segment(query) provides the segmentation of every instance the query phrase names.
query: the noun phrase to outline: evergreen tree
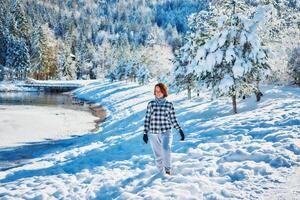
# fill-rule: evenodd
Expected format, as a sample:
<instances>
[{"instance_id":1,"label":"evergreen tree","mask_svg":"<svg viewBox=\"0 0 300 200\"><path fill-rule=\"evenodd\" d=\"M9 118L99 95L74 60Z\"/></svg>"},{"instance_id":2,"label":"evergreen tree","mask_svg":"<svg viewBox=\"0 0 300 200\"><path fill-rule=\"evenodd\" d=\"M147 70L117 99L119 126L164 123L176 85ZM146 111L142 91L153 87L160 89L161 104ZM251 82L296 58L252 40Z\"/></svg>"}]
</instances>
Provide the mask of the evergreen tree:
<instances>
[{"instance_id":1,"label":"evergreen tree","mask_svg":"<svg viewBox=\"0 0 300 200\"><path fill-rule=\"evenodd\" d=\"M49 28L47 24L46 24L42 26L42 34L40 40L41 60L41 72L39 75L41 80L42 79L46 80L55 78L57 75L57 56L56 52L57 48L56 41L53 31Z\"/></svg>"},{"instance_id":2,"label":"evergreen tree","mask_svg":"<svg viewBox=\"0 0 300 200\"><path fill-rule=\"evenodd\" d=\"M7 36L8 38L7 32L4 27L2 23L2 21L0 21L0 65L5 65L5 61L7 46Z\"/></svg>"},{"instance_id":3,"label":"evergreen tree","mask_svg":"<svg viewBox=\"0 0 300 200\"><path fill-rule=\"evenodd\" d=\"M42 56L41 45L42 29L40 25L35 25L37 26L33 28L32 34L30 38L30 50L29 48L30 56L30 60L31 64L30 71L31 76L35 78L36 79L40 79L39 75L42 71Z\"/></svg>"},{"instance_id":4,"label":"evergreen tree","mask_svg":"<svg viewBox=\"0 0 300 200\"><path fill-rule=\"evenodd\" d=\"M5 77L5 73L4 69L5 65L6 53L7 35L7 31L4 30L7 28L5 28L3 23L4 19L4 15L5 9L4 5L0 7L0 81L3 81Z\"/></svg>"},{"instance_id":5,"label":"evergreen tree","mask_svg":"<svg viewBox=\"0 0 300 200\"><path fill-rule=\"evenodd\" d=\"M105 77L109 79L111 83L112 82L113 82L117 80L116 70L115 72L115 70L111 70Z\"/></svg>"},{"instance_id":6,"label":"evergreen tree","mask_svg":"<svg viewBox=\"0 0 300 200\"><path fill-rule=\"evenodd\" d=\"M258 90L254 85L253 80L261 79L265 77L257 77L264 74L263 71L270 69L267 63L268 55L268 51L263 47L259 38L256 32L261 18L249 18L240 13L235 13L236 8L233 6L232 11L219 27L220 32L216 32L214 36L207 40L205 44L198 48L197 53L191 65L192 69L197 75L200 82L211 88L215 96L229 96L232 98L233 108L233 112L237 113L236 101L237 97L242 97ZM263 9L258 8L257 12L263 12ZM261 13L253 16L263 16Z\"/></svg>"},{"instance_id":7,"label":"evergreen tree","mask_svg":"<svg viewBox=\"0 0 300 200\"><path fill-rule=\"evenodd\" d=\"M5 60L7 48L7 44L8 30L6 26L4 25L6 25L5 21L7 16L8 15L6 9L7 11L6 3L3 2L2 6L0 8L0 65L4 66L5 64ZM2 73L4 73L4 70L2 70Z\"/></svg>"},{"instance_id":8,"label":"evergreen tree","mask_svg":"<svg viewBox=\"0 0 300 200\"><path fill-rule=\"evenodd\" d=\"M0 81L3 81L5 76L4 69L4 65L0 64Z\"/></svg>"},{"instance_id":9,"label":"evergreen tree","mask_svg":"<svg viewBox=\"0 0 300 200\"><path fill-rule=\"evenodd\" d=\"M65 46L63 42L62 44L59 45L59 52L57 56L58 64L58 77L59 77L63 80L75 80L76 78L76 56L70 53L70 51L69 47Z\"/></svg>"},{"instance_id":10,"label":"evergreen tree","mask_svg":"<svg viewBox=\"0 0 300 200\"><path fill-rule=\"evenodd\" d=\"M70 48L70 53L74 55L76 54L77 40L76 34L77 36L78 34L78 33L76 29L74 29L74 25L71 25L71 27L68 34L67 34L66 38L67 46L71 47Z\"/></svg>"},{"instance_id":11,"label":"evergreen tree","mask_svg":"<svg viewBox=\"0 0 300 200\"><path fill-rule=\"evenodd\" d=\"M197 79L196 74L190 71L189 72L188 65L189 65L191 61L191 56L190 58L191 53L189 50L188 45L186 45L180 49L178 55L175 55L175 59L173 60L174 64L173 65L173 69L171 74L172 80L171 87L175 88L176 92L182 91L183 90L187 90L188 99L191 99L191 93L194 88L195 88Z\"/></svg>"},{"instance_id":12,"label":"evergreen tree","mask_svg":"<svg viewBox=\"0 0 300 200\"><path fill-rule=\"evenodd\" d=\"M76 63L76 75L77 79L90 79L91 77L91 71L93 66L92 59L93 59L92 54L89 50L93 47L89 47L86 41L82 39L82 40L77 42L78 46L76 49L76 57L78 61Z\"/></svg>"},{"instance_id":13,"label":"evergreen tree","mask_svg":"<svg viewBox=\"0 0 300 200\"><path fill-rule=\"evenodd\" d=\"M204 45L207 40L215 34L217 25L212 19L215 15L212 12L202 11L201 12L193 14L188 19L190 30L187 35L185 39L185 44L177 52L173 61L173 69L171 75L172 76L171 80L171 86L178 92L183 90L187 90L188 99L191 99L192 94L192 90L196 89L198 78L195 72L190 65L192 61L195 56L197 51L200 46Z\"/></svg>"},{"instance_id":14,"label":"evergreen tree","mask_svg":"<svg viewBox=\"0 0 300 200\"><path fill-rule=\"evenodd\" d=\"M18 52L14 50L16 42L14 37L12 36L11 36L7 38L7 45L12 48L7 48L6 56L5 61L5 65L4 72L7 80L12 80L15 76L15 71L14 67L18 64L15 62L17 56L16 53Z\"/></svg>"},{"instance_id":15,"label":"evergreen tree","mask_svg":"<svg viewBox=\"0 0 300 200\"><path fill-rule=\"evenodd\" d=\"M57 78L60 80L66 80L66 74L67 76L66 69L66 58L65 51L63 43L60 43L59 47L59 51L57 56L58 66Z\"/></svg>"},{"instance_id":16,"label":"evergreen tree","mask_svg":"<svg viewBox=\"0 0 300 200\"><path fill-rule=\"evenodd\" d=\"M24 40L23 39L19 39L12 36L11 35L9 42L9 47L7 52L6 61L6 66L8 70L9 76L10 79L17 78L18 80L22 80L26 77L30 64L29 54Z\"/></svg>"},{"instance_id":17,"label":"evergreen tree","mask_svg":"<svg viewBox=\"0 0 300 200\"><path fill-rule=\"evenodd\" d=\"M130 80L133 81L135 78L136 74L135 70L136 70L134 65L134 61L130 59L130 60L127 61L125 67L125 78L126 80Z\"/></svg>"},{"instance_id":18,"label":"evergreen tree","mask_svg":"<svg viewBox=\"0 0 300 200\"><path fill-rule=\"evenodd\" d=\"M140 64L137 68L137 79L138 83L143 85L149 82L151 77L150 72L147 68L141 65Z\"/></svg>"},{"instance_id":19,"label":"evergreen tree","mask_svg":"<svg viewBox=\"0 0 300 200\"><path fill-rule=\"evenodd\" d=\"M66 57L66 63L64 71L64 77L66 77L66 80L76 80L76 56L73 54L67 54Z\"/></svg>"},{"instance_id":20,"label":"evergreen tree","mask_svg":"<svg viewBox=\"0 0 300 200\"><path fill-rule=\"evenodd\" d=\"M120 81L123 80L125 80L126 76L125 78L126 68L126 60L124 59L120 59L117 64L116 69L115 67L115 72L114 72L116 76L116 79Z\"/></svg>"},{"instance_id":21,"label":"evergreen tree","mask_svg":"<svg viewBox=\"0 0 300 200\"><path fill-rule=\"evenodd\" d=\"M298 84L296 85L300 86L300 46L292 50L289 56L288 64L289 74L292 79L291 83L294 84Z\"/></svg>"},{"instance_id":22,"label":"evergreen tree","mask_svg":"<svg viewBox=\"0 0 300 200\"><path fill-rule=\"evenodd\" d=\"M29 71L30 65L30 60L29 51L26 44L25 39L21 38L17 41L17 45L16 43L19 52L17 58L18 56L18 60L16 61L17 65L15 68L16 68L16 75L17 79L22 80L24 80L27 76Z\"/></svg>"},{"instance_id":23,"label":"evergreen tree","mask_svg":"<svg viewBox=\"0 0 300 200\"><path fill-rule=\"evenodd\" d=\"M27 46L29 45L30 37L30 26L22 4L18 1L20 0L13 0L12 3L11 13L12 13L15 19L16 24L16 28L17 28L19 33L18 37L21 38L23 38L25 41Z\"/></svg>"},{"instance_id":24,"label":"evergreen tree","mask_svg":"<svg viewBox=\"0 0 300 200\"><path fill-rule=\"evenodd\" d=\"M300 4L291 3L294 1L288 0L284 0L280 1L268 1L266 4L270 6L270 10L269 14L265 20L268 25L259 31L259 35L261 36L263 41L269 49L270 48L273 54L272 58L270 61L271 73L268 79L271 83L277 82L283 84L289 84L290 77L289 72L289 65L288 61L290 56L289 55L290 49L294 49L298 47L300 39L300 30L299 26L300 12Z\"/></svg>"},{"instance_id":25,"label":"evergreen tree","mask_svg":"<svg viewBox=\"0 0 300 200\"><path fill-rule=\"evenodd\" d=\"M113 57L113 52L111 48L112 48L109 42L108 41L107 37L104 37L101 46L100 46L94 50L96 51L93 53L94 73L95 75L96 73L96 78L101 78L105 77L106 73L107 75L109 70L110 70Z\"/></svg>"}]
</instances>

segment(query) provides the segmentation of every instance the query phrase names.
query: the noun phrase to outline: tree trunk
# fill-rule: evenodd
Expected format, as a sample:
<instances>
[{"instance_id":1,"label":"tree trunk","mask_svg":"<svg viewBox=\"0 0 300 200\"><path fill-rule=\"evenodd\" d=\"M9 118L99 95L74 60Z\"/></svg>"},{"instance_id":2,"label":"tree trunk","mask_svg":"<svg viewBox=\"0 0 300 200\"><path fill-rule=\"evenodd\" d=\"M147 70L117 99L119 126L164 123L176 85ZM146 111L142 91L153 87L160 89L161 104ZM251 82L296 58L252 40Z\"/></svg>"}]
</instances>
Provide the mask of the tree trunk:
<instances>
[{"instance_id":1,"label":"tree trunk","mask_svg":"<svg viewBox=\"0 0 300 200\"><path fill-rule=\"evenodd\" d=\"M236 99L236 95L233 95L232 98L233 109L233 113L236 114L237 112L237 106Z\"/></svg>"},{"instance_id":2,"label":"tree trunk","mask_svg":"<svg viewBox=\"0 0 300 200\"><path fill-rule=\"evenodd\" d=\"M191 89L188 85L187 91L188 89L188 98L190 101L191 97Z\"/></svg>"},{"instance_id":3,"label":"tree trunk","mask_svg":"<svg viewBox=\"0 0 300 200\"><path fill-rule=\"evenodd\" d=\"M257 102L259 102L261 98L262 95L263 97L263 95L260 90L259 87L259 80L256 81L257 86L256 84L257 90L255 93Z\"/></svg>"}]
</instances>

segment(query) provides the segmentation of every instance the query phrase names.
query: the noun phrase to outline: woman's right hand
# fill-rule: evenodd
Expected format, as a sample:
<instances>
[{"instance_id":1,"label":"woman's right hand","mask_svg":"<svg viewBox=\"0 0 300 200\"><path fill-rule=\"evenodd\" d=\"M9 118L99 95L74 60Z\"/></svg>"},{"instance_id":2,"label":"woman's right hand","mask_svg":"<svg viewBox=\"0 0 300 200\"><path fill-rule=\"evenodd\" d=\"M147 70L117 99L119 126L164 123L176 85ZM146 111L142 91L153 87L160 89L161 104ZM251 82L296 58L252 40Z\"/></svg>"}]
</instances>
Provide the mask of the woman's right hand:
<instances>
[{"instance_id":1,"label":"woman's right hand","mask_svg":"<svg viewBox=\"0 0 300 200\"><path fill-rule=\"evenodd\" d=\"M181 141L184 141L185 137L184 133L183 132L181 128L179 131L181 137Z\"/></svg>"}]
</instances>

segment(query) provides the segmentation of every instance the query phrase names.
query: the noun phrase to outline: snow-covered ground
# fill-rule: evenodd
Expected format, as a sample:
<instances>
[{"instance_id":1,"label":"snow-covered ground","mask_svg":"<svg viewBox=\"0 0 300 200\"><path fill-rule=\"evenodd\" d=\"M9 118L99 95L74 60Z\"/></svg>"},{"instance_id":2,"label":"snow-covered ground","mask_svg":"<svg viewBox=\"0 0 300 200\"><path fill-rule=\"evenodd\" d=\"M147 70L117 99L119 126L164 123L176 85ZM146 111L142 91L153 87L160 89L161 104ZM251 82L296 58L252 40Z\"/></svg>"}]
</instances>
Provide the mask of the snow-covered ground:
<instances>
[{"instance_id":1,"label":"snow-covered ground","mask_svg":"<svg viewBox=\"0 0 300 200\"><path fill-rule=\"evenodd\" d=\"M74 94L80 98L95 102L107 108L108 118L101 125L98 133L84 135L80 137L56 141L57 147L51 150L47 148L42 150L34 144L28 147L0 149L0 161L15 160L32 149L39 149L31 157L20 165L0 172L0 199L7 199L126 199L300 199L299 175L300 171L300 89L291 87L263 86L262 91L264 95L261 102L256 103L254 97L238 102L238 114L232 115L232 108L230 99L211 100L208 92L202 92L200 96L190 101L186 99L186 93L172 94L168 97L174 104L178 120L186 134L186 141L180 142L178 134L174 130L173 157L173 171L171 176L165 176L157 173L150 146L143 143L142 138L143 123L147 102L153 98L153 83L143 86L132 83L119 82L111 83L106 82L100 83L95 82L76 90Z\"/></svg>"},{"instance_id":2,"label":"snow-covered ground","mask_svg":"<svg viewBox=\"0 0 300 200\"><path fill-rule=\"evenodd\" d=\"M62 108L63 107L47 106L9 105L0 105L0 148L21 145L28 142L39 142L48 139L54 140L66 138L75 135L82 135L87 133L94 128L95 122L98 118L88 112Z\"/></svg>"}]
</instances>

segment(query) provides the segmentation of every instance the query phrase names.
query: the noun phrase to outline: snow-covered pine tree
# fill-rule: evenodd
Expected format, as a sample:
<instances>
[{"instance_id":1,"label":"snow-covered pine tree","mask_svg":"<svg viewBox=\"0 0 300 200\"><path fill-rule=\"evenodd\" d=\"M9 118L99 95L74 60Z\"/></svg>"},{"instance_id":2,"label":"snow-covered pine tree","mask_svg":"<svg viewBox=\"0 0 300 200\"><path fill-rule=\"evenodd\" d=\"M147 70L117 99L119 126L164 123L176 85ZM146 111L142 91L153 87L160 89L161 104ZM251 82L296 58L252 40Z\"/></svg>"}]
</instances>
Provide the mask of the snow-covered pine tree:
<instances>
[{"instance_id":1,"label":"snow-covered pine tree","mask_svg":"<svg viewBox=\"0 0 300 200\"><path fill-rule=\"evenodd\" d=\"M117 80L116 70L115 72L115 70L111 70L105 77L111 81L109 82L113 82Z\"/></svg>"},{"instance_id":2,"label":"snow-covered pine tree","mask_svg":"<svg viewBox=\"0 0 300 200\"><path fill-rule=\"evenodd\" d=\"M0 64L0 81L3 81L5 76L4 69L4 65Z\"/></svg>"},{"instance_id":3,"label":"snow-covered pine tree","mask_svg":"<svg viewBox=\"0 0 300 200\"><path fill-rule=\"evenodd\" d=\"M87 42L83 39L82 39L77 42L76 53L77 62L76 63L76 75L77 79L83 79L85 80L90 79L90 72L92 68L92 55L89 49Z\"/></svg>"},{"instance_id":4,"label":"snow-covered pine tree","mask_svg":"<svg viewBox=\"0 0 300 200\"><path fill-rule=\"evenodd\" d=\"M173 60L173 69L171 73L171 87L175 89L178 92L183 90L187 90L188 99L191 99L192 94L192 90L195 89L197 80L198 78L196 74L192 69L191 65L190 65L197 51L198 47L203 45L213 34L216 28L214 21L212 19L214 15L211 13L206 11L202 11L198 13L191 15L188 20L190 29L186 37L184 46L179 49Z\"/></svg>"},{"instance_id":5,"label":"snow-covered pine tree","mask_svg":"<svg viewBox=\"0 0 300 200\"><path fill-rule=\"evenodd\" d=\"M9 47L7 52L6 61L6 68L9 69L9 75L11 79L13 78L17 78L18 80L22 80L26 77L30 64L30 60L28 51L27 47L23 38L18 39L13 36L11 36L9 42Z\"/></svg>"},{"instance_id":6,"label":"snow-covered pine tree","mask_svg":"<svg viewBox=\"0 0 300 200\"><path fill-rule=\"evenodd\" d=\"M3 13L4 15L4 9L2 6L0 9L0 81L3 81L5 77L4 69L5 65L6 50L7 36L5 34L5 28L2 22L3 18L4 18Z\"/></svg>"},{"instance_id":7,"label":"snow-covered pine tree","mask_svg":"<svg viewBox=\"0 0 300 200\"><path fill-rule=\"evenodd\" d=\"M271 50L272 54L272 58L269 62L271 69L270 76L266 79L271 83L289 84L290 77L289 76L288 62L290 49L293 49L298 47L300 39L300 31L299 26L300 12L300 1L288 0L281 0L279 1L260 1L256 3L258 3L267 5L269 7L269 11L264 20L267 26L262 26L258 31L258 33L261 38L263 43Z\"/></svg>"},{"instance_id":8,"label":"snow-covered pine tree","mask_svg":"<svg viewBox=\"0 0 300 200\"><path fill-rule=\"evenodd\" d=\"M66 56L66 63L65 67L66 66L64 70L64 73L66 80L76 80L76 57L75 55L70 53L70 51L67 51L68 54Z\"/></svg>"},{"instance_id":9,"label":"snow-covered pine tree","mask_svg":"<svg viewBox=\"0 0 300 200\"><path fill-rule=\"evenodd\" d=\"M96 49L94 56L94 62L97 67L96 70L98 72L95 72L97 78L102 78L107 74L110 69L112 64L111 60L113 59L113 53L111 45L108 41L107 36L108 35L105 35L101 45L100 47Z\"/></svg>"},{"instance_id":10,"label":"snow-covered pine tree","mask_svg":"<svg viewBox=\"0 0 300 200\"><path fill-rule=\"evenodd\" d=\"M175 27L170 24L168 24L165 33L166 31L165 35L166 33L166 39L168 44L173 47L173 50L178 49L178 47L182 46L181 36L180 38L179 35L177 31L176 27Z\"/></svg>"},{"instance_id":11,"label":"snow-covered pine tree","mask_svg":"<svg viewBox=\"0 0 300 200\"><path fill-rule=\"evenodd\" d=\"M77 31L74 29L74 25L72 24L71 24L68 31L70 31L66 34L64 51L66 62L65 60L65 65L63 71L63 76L65 80L76 80L77 76L76 72L77 68L76 64L78 61L78 59L76 53L77 40L76 35L78 35Z\"/></svg>"},{"instance_id":12,"label":"snow-covered pine tree","mask_svg":"<svg viewBox=\"0 0 300 200\"><path fill-rule=\"evenodd\" d=\"M5 67L4 71L6 78L10 80L14 78L15 73L14 66L12 66L13 63L16 56L14 51L13 49L19 34L19 32L17 29L15 20L13 16L9 11L5 22L4 23L4 35L6 36L5 45L6 43L5 62Z\"/></svg>"},{"instance_id":13,"label":"snow-covered pine tree","mask_svg":"<svg viewBox=\"0 0 300 200\"><path fill-rule=\"evenodd\" d=\"M5 9L2 5L0 8L0 65L5 65L5 61L7 45L7 28L5 27L3 21L4 23L5 13ZM3 70L2 73L4 73ZM1 81L1 77L0 79Z\"/></svg>"},{"instance_id":14,"label":"snow-covered pine tree","mask_svg":"<svg viewBox=\"0 0 300 200\"><path fill-rule=\"evenodd\" d=\"M131 47L125 34L120 34L115 35L111 35L109 39L112 44L109 57L109 61L110 67L114 69L113 70L109 70L110 72L108 73L113 73L116 77L117 80L124 80L127 78L126 75L126 69L129 58L130 60L131 52Z\"/></svg>"},{"instance_id":15,"label":"snow-covered pine tree","mask_svg":"<svg viewBox=\"0 0 300 200\"><path fill-rule=\"evenodd\" d=\"M268 69L267 60L268 56L268 52L262 45L256 31L260 21L264 10L260 6L256 11L261 13L256 15L257 17L251 19L241 13L235 13L236 9L233 3L232 14L230 12L228 18L222 17L222 22L218 32L205 43L205 44L198 48L197 53L191 65L194 67L193 71L197 73L198 79L213 91L213 95L218 96L229 96L232 98L233 112L237 113L236 99L257 91L255 85L252 81L256 79L258 75L263 75L263 71Z\"/></svg>"},{"instance_id":16,"label":"snow-covered pine tree","mask_svg":"<svg viewBox=\"0 0 300 200\"><path fill-rule=\"evenodd\" d=\"M125 73L125 79L130 81L135 82L136 80L137 72L136 65L137 65L135 60L131 59L130 59L126 62Z\"/></svg>"},{"instance_id":17,"label":"snow-covered pine tree","mask_svg":"<svg viewBox=\"0 0 300 200\"><path fill-rule=\"evenodd\" d=\"M294 84L298 84L296 85L300 86L300 46L294 49L293 49L289 56L288 64L289 74L290 75L292 79L291 83Z\"/></svg>"},{"instance_id":18,"label":"snow-covered pine tree","mask_svg":"<svg viewBox=\"0 0 300 200\"><path fill-rule=\"evenodd\" d=\"M143 85L149 82L151 77L150 70L149 72L148 68L142 65L138 65L137 70L137 80L139 84Z\"/></svg>"},{"instance_id":19,"label":"snow-covered pine tree","mask_svg":"<svg viewBox=\"0 0 300 200\"><path fill-rule=\"evenodd\" d=\"M247 16L254 19L259 19L260 26L258 26L256 31L262 43L266 46L266 37L270 38L270 35L274 35L274 27L270 26L270 22L266 20L267 16L269 21L272 18L270 14L271 13L270 1L259 1L261 2L255 1L233 0L226 0L224 1L217 1L214 5L212 9L216 16L221 16L219 22L222 22L222 16L226 15L230 18L230 12L232 16L232 14L237 13L243 13L243 15ZM254 79L252 81L256 82L256 91L255 93L257 101L259 101L262 95L261 90L260 92L259 86L261 79L260 77L268 77L270 67L267 65L261 65L257 68L263 68L268 69L268 74L260 74L264 72L258 70L254 70L251 72L256 74ZM267 22L268 26L265 26ZM275 2L271 2L275 4ZM263 7L260 5L264 5ZM266 27L268 27L267 29L266 31ZM270 46L267 47L270 48Z\"/></svg>"},{"instance_id":20,"label":"snow-covered pine tree","mask_svg":"<svg viewBox=\"0 0 300 200\"><path fill-rule=\"evenodd\" d=\"M7 48L9 44L9 37L8 30L3 28L3 31L0 30L0 65L2 66L1 69L2 69L0 73L0 80L4 80L5 76L5 66L7 54ZM1 23L0 25L1 27Z\"/></svg>"},{"instance_id":21,"label":"snow-covered pine tree","mask_svg":"<svg viewBox=\"0 0 300 200\"><path fill-rule=\"evenodd\" d=\"M18 80L24 80L27 76L30 66L30 62L29 51L26 44L25 39L21 38L17 41L17 47L18 51L16 63L17 64L16 69L16 76Z\"/></svg>"},{"instance_id":22,"label":"snow-covered pine tree","mask_svg":"<svg viewBox=\"0 0 300 200\"><path fill-rule=\"evenodd\" d=\"M118 52L119 52L117 48L116 47L112 45L111 48L112 46L111 51L111 53L109 57L108 64L110 65L110 69L109 67L107 74L104 76L107 78L112 82L117 81L118 79L118 68L119 62L118 64L119 57Z\"/></svg>"},{"instance_id":23,"label":"snow-covered pine tree","mask_svg":"<svg viewBox=\"0 0 300 200\"><path fill-rule=\"evenodd\" d=\"M60 45L59 50L57 57L57 62L58 66L57 69L58 67L57 78L60 80L66 80L65 75L66 77L65 69L66 71L66 57L64 48L63 43L58 44Z\"/></svg>"},{"instance_id":24,"label":"snow-covered pine tree","mask_svg":"<svg viewBox=\"0 0 300 200\"><path fill-rule=\"evenodd\" d=\"M42 65L41 69L40 78L46 80L51 79L56 77L57 69L57 52L56 54L57 47L56 40L53 32L48 26L48 24L46 24L42 26L42 32L40 40L41 58L41 65Z\"/></svg>"},{"instance_id":25,"label":"snow-covered pine tree","mask_svg":"<svg viewBox=\"0 0 300 200\"><path fill-rule=\"evenodd\" d=\"M188 66L190 63L190 55L191 55L187 48L188 47L186 44L185 46L181 48L179 54L175 55L175 59L173 60L174 64L173 65L173 69L171 73L172 80L171 83L172 83L170 87L175 88L176 92L182 91L183 90L187 90L188 99L191 99L191 93L193 88L194 90L195 86L195 82L197 78L195 73L192 72L188 70Z\"/></svg>"},{"instance_id":26,"label":"snow-covered pine tree","mask_svg":"<svg viewBox=\"0 0 300 200\"><path fill-rule=\"evenodd\" d=\"M86 68L84 69L88 69L88 79L92 79L103 78L103 75L101 78L101 71L103 74L103 70L99 65L99 60L96 60L99 58L97 54L98 54L97 49L95 46L90 43L88 45L87 64Z\"/></svg>"},{"instance_id":27,"label":"snow-covered pine tree","mask_svg":"<svg viewBox=\"0 0 300 200\"><path fill-rule=\"evenodd\" d=\"M19 38L23 38L27 46L28 44L29 46L30 38L30 28L28 20L24 10L23 4L18 0L14 0L13 2L12 0L12 7L10 12L12 13L14 17L16 22L16 26L19 31Z\"/></svg>"},{"instance_id":28,"label":"snow-covered pine tree","mask_svg":"<svg viewBox=\"0 0 300 200\"><path fill-rule=\"evenodd\" d=\"M104 77L104 63L105 65L103 58L104 60L104 56L103 56L105 51L99 46L97 46L91 51L92 57L92 63L93 65L91 70L92 70L93 77L90 78L93 79L103 79Z\"/></svg>"},{"instance_id":29,"label":"snow-covered pine tree","mask_svg":"<svg viewBox=\"0 0 300 200\"><path fill-rule=\"evenodd\" d=\"M75 63L76 69L76 79L78 80L82 80L84 75L83 74L83 66L85 62L84 53L84 49L79 48L76 52L75 58L76 57L78 61Z\"/></svg>"},{"instance_id":30,"label":"snow-covered pine tree","mask_svg":"<svg viewBox=\"0 0 300 200\"><path fill-rule=\"evenodd\" d=\"M125 72L126 66L126 60L121 58L118 62L115 68L115 72L114 72L116 76L116 79L120 81L123 80L125 80L125 76L126 70Z\"/></svg>"},{"instance_id":31,"label":"snow-covered pine tree","mask_svg":"<svg viewBox=\"0 0 300 200\"><path fill-rule=\"evenodd\" d=\"M40 79L39 76L42 70L42 62L41 42L42 29L40 25L38 24L35 25L37 26L33 28L32 34L30 38L30 50L29 48L30 56L30 60L31 64L30 71L31 76L35 78L36 79Z\"/></svg>"}]
</instances>

